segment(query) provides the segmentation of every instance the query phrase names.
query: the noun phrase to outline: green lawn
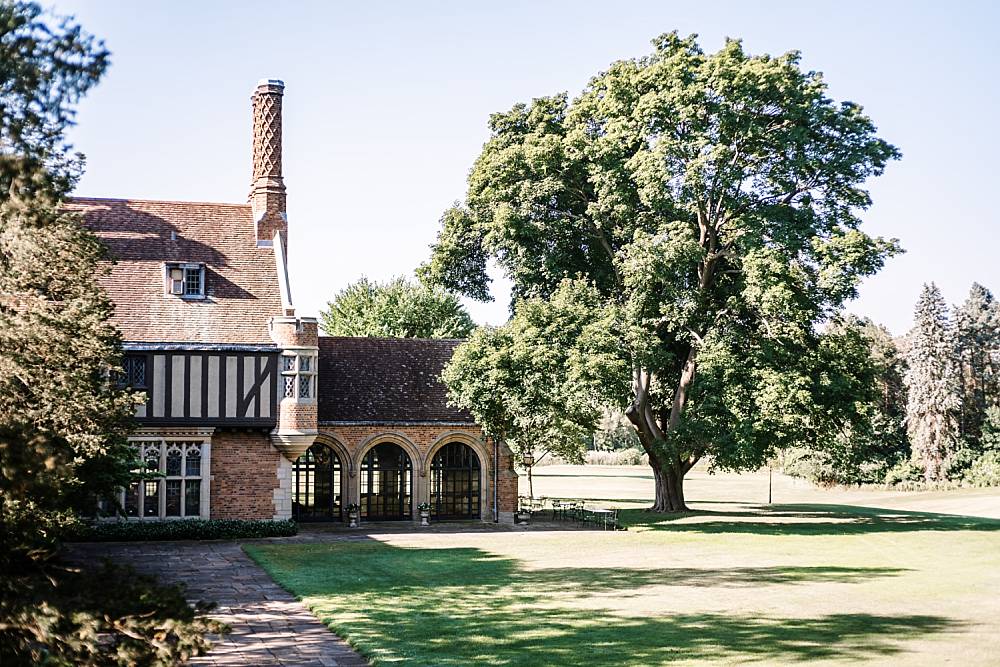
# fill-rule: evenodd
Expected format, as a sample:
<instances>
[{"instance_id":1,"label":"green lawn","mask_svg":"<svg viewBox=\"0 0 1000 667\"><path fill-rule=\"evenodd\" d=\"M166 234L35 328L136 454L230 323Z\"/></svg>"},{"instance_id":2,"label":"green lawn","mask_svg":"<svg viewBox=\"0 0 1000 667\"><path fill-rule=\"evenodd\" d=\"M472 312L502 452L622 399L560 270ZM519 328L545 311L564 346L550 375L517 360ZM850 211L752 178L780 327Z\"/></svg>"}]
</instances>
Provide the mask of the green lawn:
<instances>
[{"instance_id":1,"label":"green lawn","mask_svg":"<svg viewBox=\"0 0 1000 667\"><path fill-rule=\"evenodd\" d=\"M695 513L680 517L652 515L638 509L652 487L643 469L560 468L539 469L535 493L607 499L596 504L622 506L629 532L531 530L514 532L370 534L364 539L334 543L246 546L246 550L285 587L302 598L319 617L377 664L456 665L650 665L668 662L766 664L812 661L831 663L988 665L1000 663L1000 520L908 510L901 505L963 502L972 507L996 508L1000 494L978 493L907 497L897 494L845 496L870 506L884 498L889 510L844 503L845 493L816 490L786 478L775 477L776 506L759 505L761 487L766 501L766 476L699 476L688 491Z\"/></svg>"}]
</instances>

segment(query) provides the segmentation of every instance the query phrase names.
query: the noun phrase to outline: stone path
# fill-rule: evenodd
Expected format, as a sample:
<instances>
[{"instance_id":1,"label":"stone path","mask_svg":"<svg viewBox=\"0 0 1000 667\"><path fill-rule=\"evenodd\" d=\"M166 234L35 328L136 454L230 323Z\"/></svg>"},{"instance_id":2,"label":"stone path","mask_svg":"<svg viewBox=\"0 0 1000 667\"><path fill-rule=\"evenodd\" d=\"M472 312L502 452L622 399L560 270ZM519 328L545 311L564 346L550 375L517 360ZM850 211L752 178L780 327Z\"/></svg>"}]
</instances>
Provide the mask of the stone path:
<instances>
[{"instance_id":1,"label":"stone path","mask_svg":"<svg viewBox=\"0 0 1000 667\"><path fill-rule=\"evenodd\" d=\"M189 601L210 600L219 603L212 616L228 624L233 631L221 639L213 637L213 647L209 653L191 661L191 665L233 666L238 665L281 665L337 667L359 667L368 665L367 661L314 617L305 606L281 588L243 552L239 544L232 542L155 542L151 543L77 544L69 546L73 560L97 560L106 557L116 562L131 564L139 572L156 575L166 583L185 582Z\"/></svg>"}]
</instances>

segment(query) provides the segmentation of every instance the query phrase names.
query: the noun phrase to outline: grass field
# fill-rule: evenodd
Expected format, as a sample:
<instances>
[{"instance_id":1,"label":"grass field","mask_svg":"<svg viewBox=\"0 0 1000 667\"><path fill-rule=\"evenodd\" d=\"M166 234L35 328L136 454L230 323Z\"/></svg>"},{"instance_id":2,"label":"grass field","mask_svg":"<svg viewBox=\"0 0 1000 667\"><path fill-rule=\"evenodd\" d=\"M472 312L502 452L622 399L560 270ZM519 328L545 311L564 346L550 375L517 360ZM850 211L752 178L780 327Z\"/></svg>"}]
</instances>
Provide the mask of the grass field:
<instances>
[{"instance_id":1,"label":"grass field","mask_svg":"<svg viewBox=\"0 0 1000 667\"><path fill-rule=\"evenodd\" d=\"M680 517L654 515L639 509L653 491L649 472L643 469L551 466L536 474L535 493L556 497L587 497L598 505L620 505L631 530L624 532L544 530L541 526L511 532L369 533L363 539L331 543L246 546L247 551L284 586L304 599L319 617L377 664L452 665L652 665L665 663L778 664L807 661L832 664L993 665L1000 663L1000 519L1000 494L994 491L905 494L822 490L775 474L773 507L766 505L768 474L712 476L696 470L687 489L694 513ZM937 513L959 507L979 518Z\"/></svg>"}]
</instances>

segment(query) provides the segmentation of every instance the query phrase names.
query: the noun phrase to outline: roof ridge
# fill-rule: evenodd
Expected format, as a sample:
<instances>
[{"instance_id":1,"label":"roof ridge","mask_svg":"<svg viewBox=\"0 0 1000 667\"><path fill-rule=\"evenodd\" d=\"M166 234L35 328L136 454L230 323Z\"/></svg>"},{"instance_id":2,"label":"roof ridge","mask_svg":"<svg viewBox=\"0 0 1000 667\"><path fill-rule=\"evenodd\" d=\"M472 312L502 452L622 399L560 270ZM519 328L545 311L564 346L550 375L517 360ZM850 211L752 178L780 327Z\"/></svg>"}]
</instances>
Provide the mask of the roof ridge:
<instances>
[{"instance_id":1,"label":"roof ridge","mask_svg":"<svg viewBox=\"0 0 1000 667\"><path fill-rule=\"evenodd\" d=\"M251 204L247 203L219 202L155 199L131 198L95 197L71 196L66 199L70 202L135 202L150 203L173 204L206 205L211 206L225 206L243 208L250 208Z\"/></svg>"},{"instance_id":2,"label":"roof ridge","mask_svg":"<svg viewBox=\"0 0 1000 667\"><path fill-rule=\"evenodd\" d=\"M319 338L330 340L360 340L383 341L404 341L427 342L465 342L467 338L435 338L431 337L373 336L345 336L341 335L333 336L327 335L320 333Z\"/></svg>"}]
</instances>

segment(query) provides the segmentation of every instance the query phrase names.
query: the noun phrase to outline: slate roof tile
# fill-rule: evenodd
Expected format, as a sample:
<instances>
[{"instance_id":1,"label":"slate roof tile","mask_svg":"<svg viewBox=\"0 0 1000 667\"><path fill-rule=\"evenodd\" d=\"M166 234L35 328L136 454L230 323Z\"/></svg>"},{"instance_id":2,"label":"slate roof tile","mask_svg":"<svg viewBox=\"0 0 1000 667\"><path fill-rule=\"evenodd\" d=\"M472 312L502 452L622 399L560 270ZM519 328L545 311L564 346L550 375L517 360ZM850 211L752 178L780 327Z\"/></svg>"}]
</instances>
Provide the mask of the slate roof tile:
<instances>
[{"instance_id":1,"label":"slate roof tile","mask_svg":"<svg viewBox=\"0 0 1000 667\"><path fill-rule=\"evenodd\" d=\"M468 412L448 405L446 387L438 378L460 340L397 338L319 337L319 390L318 416L320 422L342 421L415 422L451 422L472 423L472 417Z\"/></svg>"}]
</instances>

